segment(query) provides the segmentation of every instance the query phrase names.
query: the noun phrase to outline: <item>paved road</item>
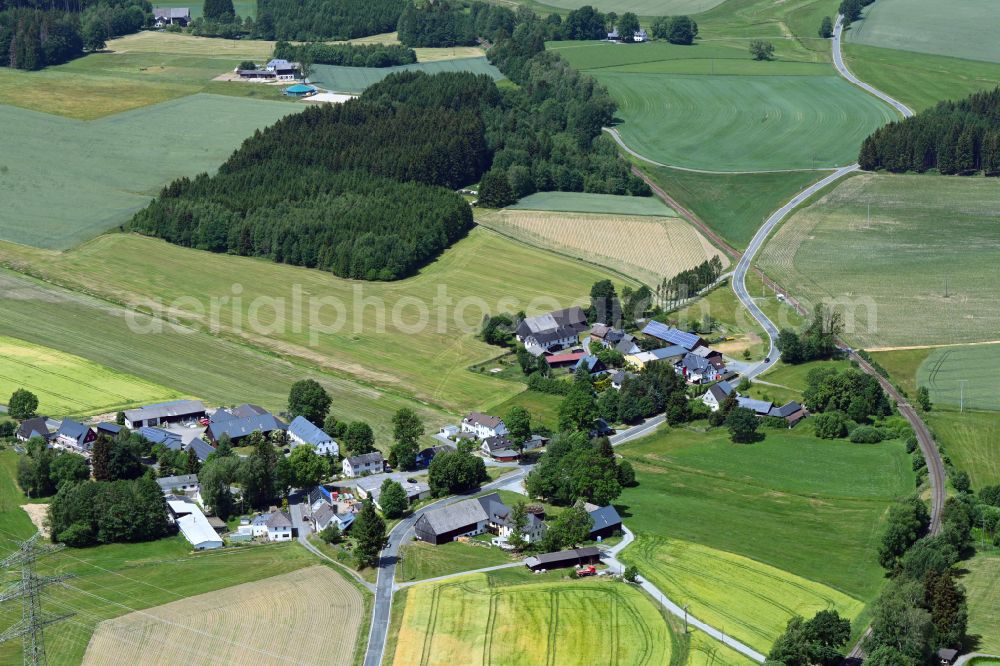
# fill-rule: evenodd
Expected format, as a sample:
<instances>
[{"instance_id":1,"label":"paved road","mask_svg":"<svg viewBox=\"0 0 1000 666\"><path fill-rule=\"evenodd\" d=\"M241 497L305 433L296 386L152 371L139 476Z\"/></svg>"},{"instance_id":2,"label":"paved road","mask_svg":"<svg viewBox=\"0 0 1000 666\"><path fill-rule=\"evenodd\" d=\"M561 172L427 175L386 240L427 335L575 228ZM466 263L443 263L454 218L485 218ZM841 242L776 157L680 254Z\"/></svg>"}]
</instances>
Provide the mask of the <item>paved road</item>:
<instances>
[{"instance_id":1,"label":"paved road","mask_svg":"<svg viewBox=\"0 0 1000 666\"><path fill-rule=\"evenodd\" d=\"M840 75L850 82L882 100L893 107L904 117L910 117L915 114L909 107L874 87L862 81L852 74L844 63L842 53L843 15L838 15L834 30L832 52L834 64Z\"/></svg>"},{"instance_id":2,"label":"paved road","mask_svg":"<svg viewBox=\"0 0 1000 666\"><path fill-rule=\"evenodd\" d=\"M289 508L289 512L293 525L297 529L298 535L297 540L304 547L318 557L331 563L345 570L362 585L374 593L376 587L365 580L355 571L349 567L329 557L308 540L308 537L311 532L311 527L304 517L304 504L292 504Z\"/></svg>"}]
</instances>

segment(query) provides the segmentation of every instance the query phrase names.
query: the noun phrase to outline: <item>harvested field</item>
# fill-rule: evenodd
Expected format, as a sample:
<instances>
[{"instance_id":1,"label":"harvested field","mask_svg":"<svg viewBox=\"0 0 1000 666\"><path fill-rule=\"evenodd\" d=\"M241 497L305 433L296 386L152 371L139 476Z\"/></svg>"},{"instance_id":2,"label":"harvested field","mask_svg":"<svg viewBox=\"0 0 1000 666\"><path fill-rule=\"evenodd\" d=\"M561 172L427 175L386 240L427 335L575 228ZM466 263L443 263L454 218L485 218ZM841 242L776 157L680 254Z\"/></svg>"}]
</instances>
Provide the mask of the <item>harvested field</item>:
<instances>
[{"instance_id":1,"label":"harvested field","mask_svg":"<svg viewBox=\"0 0 1000 666\"><path fill-rule=\"evenodd\" d=\"M480 214L479 221L484 225L534 245L566 253L591 262L603 265L652 285L716 256L720 258L725 266L729 264L727 257L683 219L666 217L660 218L618 215L516 210L505 210Z\"/></svg>"},{"instance_id":2,"label":"harvested field","mask_svg":"<svg viewBox=\"0 0 1000 666\"><path fill-rule=\"evenodd\" d=\"M539 192L523 198L507 208L511 210L550 211L588 213L603 213L665 217L676 217L676 213L658 198L654 196L645 197L573 192Z\"/></svg>"},{"instance_id":3,"label":"harvested field","mask_svg":"<svg viewBox=\"0 0 1000 666\"><path fill-rule=\"evenodd\" d=\"M349 665L354 661L353 647L365 615L362 595L341 575L325 566L314 566L303 570L196 596L102 622L95 632L83 660L83 665L117 663L152 665L245 664L256 666L295 664ZM335 637L338 648L334 649L316 649L322 644Z\"/></svg>"}]
</instances>

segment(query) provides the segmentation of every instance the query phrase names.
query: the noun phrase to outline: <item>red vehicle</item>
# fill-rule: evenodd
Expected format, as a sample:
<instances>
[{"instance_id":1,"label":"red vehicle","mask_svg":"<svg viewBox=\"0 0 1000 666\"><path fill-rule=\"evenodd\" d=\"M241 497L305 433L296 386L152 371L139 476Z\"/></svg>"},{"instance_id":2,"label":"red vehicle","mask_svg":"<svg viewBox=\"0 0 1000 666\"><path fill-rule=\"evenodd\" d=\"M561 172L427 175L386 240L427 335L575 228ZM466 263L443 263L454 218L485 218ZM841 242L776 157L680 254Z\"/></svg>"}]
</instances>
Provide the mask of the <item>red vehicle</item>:
<instances>
[{"instance_id":1,"label":"red vehicle","mask_svg":"<svg viewBox=\"0 0 1000 666\"><path fill-rule=\"evenodd\" d=\"M208 418L206 417L202 417L198 421L200 425L204 426L208 426L210 422Z\"/></svg>"},{"instance_id":2,"label":"red vehicle","mask_svg":"<svg viewBox=\"0 0 1000 666\"><path fill-rule=\"evenodd\" d=\"M596 575L597 571L595 565L590 565L577 569L576 572L577 577L584 577Z\"/></svg>"}]
</instances>

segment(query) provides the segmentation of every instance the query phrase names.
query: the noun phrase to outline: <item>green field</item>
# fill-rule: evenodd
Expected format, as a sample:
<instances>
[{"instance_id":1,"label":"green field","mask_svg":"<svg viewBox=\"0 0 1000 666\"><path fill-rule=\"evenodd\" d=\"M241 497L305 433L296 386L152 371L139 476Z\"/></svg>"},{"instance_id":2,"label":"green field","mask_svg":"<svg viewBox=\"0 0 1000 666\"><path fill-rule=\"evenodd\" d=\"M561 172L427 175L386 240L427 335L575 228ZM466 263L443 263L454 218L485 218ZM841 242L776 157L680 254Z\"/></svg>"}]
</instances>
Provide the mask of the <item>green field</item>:
<instances>
[{"instance_id":1,"label":"green field","mask_svg":"<svg viewBox=\"0 0 1000 666\"><path fill-rule=\"evenodd\" d=\"M504 578L493 578L480 574L463 577L451 581L419 585L407 590L392 665L401 666L412 664L461 664L471 666L482 664L528 665L544 663L565 665L618 664L634 666L669 664L674 639L654 603L638 589L622 583L594 580L532 582L532 575L519 570Z\"/></svg>"},{"instance_id":2,"label":"green field","mask_svg":"<svg viewBox=\"0 0 1000 666\"><path fill-rule=\"evenodd\" d=\"M539 192L523 198L507 209L523 210L617 214L635 216L654 216L661 217L676 216L676 213L655 196L643 197L567 192Z\"/></svg>"},{"instance_id":3,"label":"green field","mask_svg":"<svg viewBox=\"0 0 1000 666\"><path fill-rule=\"evenodd\" d=\"M934 350L930 348L917 348L915 349L903 349L890 351L872 352L871 356L889 373L893 382L911 396L915 395L917 388L916 375L919 367L927 357Z\"/></svg>"},{"instance_id":4,"label":"green field","mask_svg":"<svg viewBox=\"0 0 1000 666\"><path fill-rule=\"evenodd\" d=\"M988 554L979 554L971 560L962 564L970 572L961 578L961 582L965 587L968 595L969 617L968 635L979 638L975 647L975 651L992 654L1000 654L1000 594L997 593L1000 588L1000 554L995 550ZM976 666L987 666L987 664L976 660Z\"/></svg>"},{"instance_id":5,"label":"green field","mask_svg":"<svg viewBox=\"0 0 1000 666\"><path fill-rule=\"evenodd\" d=\"M957 468L968 473L975 489L988 485L1000 484L1000 414L993 412L975 412L939 411L935 410L925 417L936 438Z\"/></svg>"},{"instance_id":6,"label":"green field","mask_svg":"<svg viewBox=\"0 0 1000 666\"><path fill-rule=\"evenodd\" d=\"M633 12L641 16L662 16L682 14L693 14L706 11L720 4L726 0L601 0L591 3L587 0L540 0L538 4L562 10L572 10L588 4L605 13L613 11L619 14L626 12Z\"/></svg>"},{"instance_id":7,"label":"green field","mask_svg":"<svg viewBox=\"0 0 1000 666\"><path fill-rule=\"evenodd\" d=\"M806 378L809 372L818 368L832 368L840 371L850 367L851 363L845 360L834 360L830 361L816 361L793 365L780 362L764 374L756 378L749 393L750 397L768 400L782 405L789 400L802 401L802 395L807 386Z\"/></svg>"},{"instance_id":8,"label":"green field","mask_svg":"<svg viewBox=\"0 0 1000 666\"><path fill-rule=\"evenodd\" d=\"M862 174L841 182L837 187L787 220L761 253L760 267L808 305L829 298L845 304L854 321L845 316L845 338L856 345L868 348L995 340L997 336L994 324L1000 312L993 285L997 267L993 250L1000 238L1000 230L995 223L1000 209L1000 190L991 179L909 175Z\"/></svg>"},{"instance_id":9,"label":"green field","mask_svg":"<svg viewBox=\"0 0 1000 666\"><path fill-rule=\"evenodd\" d=\"M823 585L740 556L693 543L642 534L623 554L624 560L637 566L641 574L654 583L669 599L682 606L690 604L691 614L766 654L774 640L783 632L789 619L795 615L810 617L820 610L835 609L844 617L855 618L865 605L856 599Z\"/></svg>"},{"instance_id":10,"label":"green field","mask_svg":"<svg viewBox=\"0 0 1000 666\"><path fill-rule=\"evenodd\" d=\"M706 174L652 166L636 160L640 168L681 205L692 212L737 249L744 249L767 217L799 192L823 176L822 172L801 172L742 174Z\"/></svg>"},{"instance_id":11,"label":"green field","mask_svg":"<svg viewBox=\"0 0 1000 666\"><path fill-rule=\"evenodd\" d=\"M518 406L527 409L531 415L533 424L537 426L543 426L554 432L558 432L558 410L562 400L561 396L529 390L525 390L502 402L489 407L491 412L504 416L511 407Z\"/></svg>"},{"instance_id":12,"label":"green field","mask_svg":"<svg viewBox=\"0 0 1000 666\"><path fill-rule=\"evenodd\" d=\"M728 76L682 75L594 70L589 72L607 86L619 104L618 115L625 121L616 127L628 146L646 158L662 164L720 171L754 171L778 169L805 169L841 166L854 162L858 146L874 129L896 118L887 106L837 76Z\"/></svg>"},{"instance_id":13,"label":"green field","mask_svg":"<svg viewBox=\"0 0 1000 666\"><path fill-rule=\"evenodd\" d=\"M37 413L54 416L102 414L144 404L182 397L182 394L131 375L127 375L76 356L29 344L9 337L0 337L0 396L6 397L21 387L33 392L40 399Z\"/></svg>"},{"instance_id":14,"label":"green field","mask_svg":"<svg viewBox=\"0 0 1000 666\"><path fill-rule=\"evenodd\" d=\"M991 0L956 0L945 4L931 0L882 0L864 9L863 19L852 24L846 34L847 42L894 49L1000 63L1000 42L996 38L997 4Z\"/></svg>"},{"instance_id":15,"label":"green field","mask_svg":"<svg viewBox=\"0 0 1000 666\"><path fill-rule=\"evenodd\" d=\"M6 204L0 212L0 239L52 249L66 249L124 222L162 187L175 178L215 170L254 129L265 127L300 107L278 103L201 94L86 122L0 105L0 122L7 128L3 154L0 158L0 195Z\"/></svg>"},{"instance_id":16,"label":"green field","mask_svg":"<svg viewBox=\"0 0 1000 666\"><path fill-rule=\"evenodd\" d=\"M703 433L695 429L664 429L652 436L622 447L620 451L635 467L639 486L626 489L618 501L623 516L636 535L689 542L739 555L826 586L863 602L873 598L885 580L874 553L887 507L894 499L912 492L914 477L902 443L895 441L876 446L858 446L845 441L820 440L813 435L808 420L790 431L767 431L765 441L751 446L731 445L724 428ZM710 572L704 572L704 587L722 595L725 586L712 587ZM764 585L757 591L766 598L774 594Z\"/></svg>"},{"instance_id":17,"label":"green field","mask_svg":"<svg viewBox=\"0 0 1000 666\"><path fill-rule=\"evenodd\" d=\"M917 385L928 387L934 405L957 408L964 402L964 409L1000 411L1000 401L995 390L995 382L1000 370L1000 345L989 344L938 348L931 351L917 369L916 376Z\"/></svg>"},{"instance_id":18,"label":"green field","mask_svg":"<svg viewBox=\"0 0 1000 666\"><path fill-rule=\"evenodd\" d=\"M314 65L309 81L321 87L337 92L350 93L359 93L369 86L380 81L391 74L400 71L421 71L431 74L442 72L471 72L475 74L488 74L496 81L504 78L498 69L489 63L485 57L474 57L424 62L408 65L380 68L351 67L328 65Z\"/></svg>"},{"instance_id":19,"label":"green field","mask_svg":"<svg viewBox=\"0 0 1000 666\"><path fill-rule=\"evenodd\" d=\"M545 311L586 301L591 284L607 276L604 271L509 240L478 227L415 277L389 283L362 283L338 278L326 272L278 264L265 260L201 252L134 235L108 234L69 252L59 254L27 248L0 247L0 261L81 292L97 294L118 303L166 305L193 297L203 305L199 314L189 302L182 319L202 329L214 327L221 336L342 379L334 398L333 411L343 418L356 419L355 409L384 414L416 398L425 414L437 408L455 413L504 401L525 389L523 382L506 380L467 371L470 365L496 356L500 350L476 339L484 311ZM113 336L115 345L137 350L148 341L170 336L132 335L122 321ZM71 340L54 344L37 339L41 333L8 332L9 321L1 322L0 332L91 358L90 354L64 348ZM209 398L205 391L196 391L177 385L192 378L179 376L171 384L148 372L142 375L165 385ZM242 299L212 312L209 298L232 297L238 283ZM231 364L224 354L210 353L185 357L224 366ZM172 363L172 359L164 354L143 356L152 367ZM244 399L236 386L221 400L226 404ZM41 332L48 338L58 340L69 337L59 330ZM286 383L269 390L288 395ZM310 306L310 298L320 295L325 299ZM294 309L296 293L300 294L300 311ZM427 426L436 431L440 415ZM275 302L286 304L276 316ZM119 370L119 365L93 358Z\"/></svg>"},{"instance_id":20,"label":"green field","mask_svg":"<svg viewBox=\"0 0 1000 666\"><path fill-rule=\"evenodd\" d=\"M400 552L400 560L395 579L400 582L407 582L449 575L482 568L505 564L514 561L511 555L499 548L481 544L477 545L458 542L452 542L436 545L416 541L402 546Z\"/></svg>"},{"instance_id":21,"label":"green field","mask_svg":"<svg viewBox=\"0 0 1000 666\"><path fill-rule=\"evenodd\" d=\"M257 4L256 0L234 0L233 4L236 15L242 18L251 17L256 18L257 8ZM200 18L203 14L203 10L204 0L197 0L193 3L188 4L190 9L192 18Z\"/></svg>"}]
</instances>

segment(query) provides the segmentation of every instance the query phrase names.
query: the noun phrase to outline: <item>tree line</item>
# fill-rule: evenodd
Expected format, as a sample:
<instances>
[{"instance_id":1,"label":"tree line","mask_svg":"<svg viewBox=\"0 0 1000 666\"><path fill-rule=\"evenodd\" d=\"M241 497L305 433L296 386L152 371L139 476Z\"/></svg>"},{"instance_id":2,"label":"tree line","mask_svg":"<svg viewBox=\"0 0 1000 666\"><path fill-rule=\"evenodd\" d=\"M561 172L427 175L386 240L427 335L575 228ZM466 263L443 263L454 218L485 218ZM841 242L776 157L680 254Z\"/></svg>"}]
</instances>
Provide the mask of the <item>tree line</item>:
<instances>
[{"instance_id":1,"label":"tree line","mask_svg":"<svg viewBox=\"0 0 1000 666\"><path fill-rule=\"evenodd\" d=\"M257 19L253 25L253 36L258 39L303 41L344 40L394 31L404 7L404 0L258 0Z\"/></svg>"},{"instance_id":2,"label":"tree line","mask_svg":"<svg viewBox=\"0 0 1000 666\"><path fill-rule=\"evenodd\" d=\"M306 61L317 64L360 67L386 67L410 64L418 61L413 49L397 44L328 44L322 43L292 44L286 41L278 41L275 46L273 57L296 62Z\"/></svg>"},{"instance_id":3,"label":"tree line","mask_svg":"<svg viewBox=\"0 0 1000 666\"><path fill-rule=\"evenodd\" d=\"M893 172L923 172L934 169L943 174L973 175L982 173L988 176L1000 175L1000 87L990 91L981 91L959 101L944 101L909 118L889 124L877 130L864 141L860 149L859 163L864 170L884 169Z\"/></svg>"}]
</instances>

